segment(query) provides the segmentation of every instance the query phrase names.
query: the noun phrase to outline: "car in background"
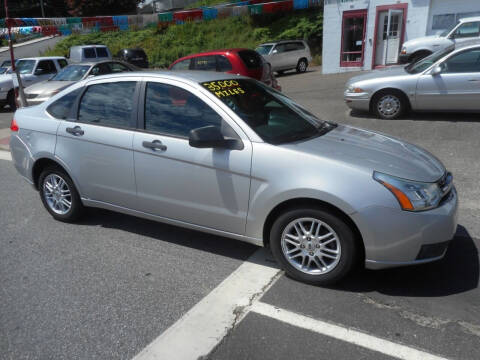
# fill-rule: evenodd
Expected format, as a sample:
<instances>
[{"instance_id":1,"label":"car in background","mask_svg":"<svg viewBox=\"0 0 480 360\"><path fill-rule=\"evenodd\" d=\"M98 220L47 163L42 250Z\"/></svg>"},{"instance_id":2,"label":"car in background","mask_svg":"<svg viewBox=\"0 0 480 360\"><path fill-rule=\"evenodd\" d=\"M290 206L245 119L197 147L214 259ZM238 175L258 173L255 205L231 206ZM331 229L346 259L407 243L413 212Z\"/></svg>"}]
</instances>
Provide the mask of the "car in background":
<instances>
[{"instance_id":1,"label":"car in background","mask_svg":"<svg viewBox=\"0 0 480 360\"><path fill-rule=\"evenodd\" d=\"M149 67L148 58L144 50L140 48L136 48L132 49L123 49L121 50L116 54L116 58L125 62L131 63L132 64L140 68L147 68Z\"/></svg>"},{"instance_id":2,"label":"car in background","mask_svg":"<svg viewBox=\"0 0 480 360\"><path fill-rule=\"evenodd\" d=\"M71 64L67 66L49 80L41 82L25 88L24 92L28 105L37 105L47 100L52 96L76 82L84 79L88 77L138 70L136 67L131 64L119 61L103 61L99 62L88 62L76 64Z\"/></svg>"},{"instance_id":3,"label":"car in background","mask_svg":"<svg viewBox=\"0 0 480 360\"><path fill-rule=\"evenodd\" d=\"M10 59L9 59L2 61L0 65L0 68L6 68L7 70L7 71L11 69L12 63ZM18 59L14 59L15 63L17 63Z\"/></svg>"},{"instance_id":4,"label":"car in background","mask_svg":"<svg viewBox=\"0 0 480 360\"><path fill-rule=\"evenodd\" d=\"M404 43L401 49L399 57L400 63L409 63L416 62L435 52L454 46L465 45L474 41L480 42L480 17L470 17L459 20L457 24L438 35L422 37L410 40Z\"/></svg>"},{"instance_id":5,"label":"car in background","mask_svg":"<svg viewBox=\"0 0 480 360\"><path fill-rule=\"evenodd\" d=\"M263 82L278 90L282 90L275 78L271 70L271 66L267 63L263 57L253 50L241 48L231 49L217 50L195 54L183 57L172 63L169 68L171 70L195 70L223 72L231 74L237 74L253 78Z\"/></svg>"},{"instance_id":6,"label":"car in background","mask_svg":"<svg viewBox=\"0 0 480 360\"><path fill-rule=\"evenodd\" d=\"M80 217L85 207L97 207L270 247L275 258L288 275L298 280L319 285L331 284L343 278L359 264L374 269L423 264L443 258L456 231L458 202L452 175L436 157L420 147L374 132L321 120L293 100L256 80L241 76L215 72L177 72L167 71L109 75L80 81L36 107L18 109L11 124L10 148L13 164L21 176L36 189L45 208L54 219L72 223ZM178 267L186 259L178 258ZM22 211L23 204L15 211Z\"/></svg>"},{"instance_id":7,"label":"car in background","mask_svg":"<svg viewBox=\"0 0 480 360\"><path fill-rule=\"evenodd\" d=\"M67 60L63 57L33 57L20 59L16 63L16 69L18 69L24 87L49 79L60 71L64 67L68 65ZM18 85L16 77L12 77L12 74L8 71L0 76L0 106L4 106L8 104L12 110L16 110L16 105L14 88L18 87Z\"/></svg>"},{"instance_id":8,"label":"car in background","mask_svg":"<svg viewBox=\"0 0 480 360\"><path fill-rule=\"evenodd\" d=\"M455 49L451 47L437 52L417 62L404 66L400 66L378 70L354 77L347 82L344 97L346 104L352 109L369 111L384 119L399 119L407 110L422 111L435 111L476 112L480 111L480 45L471 45Z\"/></svg>"},{"instance_id":9,"label":"car in background","mask_svg":"<svg viewBox=\"0 0 480 360\"><path fill-rule=\"evenodd\" d=\"M82 45L78 46L74 46L70 48L69 54L68 58L70 63L90 62L97 61L108 60L112 60L112 56L110 51L107 46L103 45Z\"/></svg>"},{"instance_id":10,"label":"car in background","mask_svg":"<svg viewBox=\"0 0 480 360\"><path fill-rule=\"evenodd\" d=\"M280 41L266 43L259 45L256 49L257 52L264 57L266 61L270 63L272 67L272 71L282 74L285 71L295 69L298 73L302 73L306 71L309 64L312 60L310 49L307 43L302 40L286 40Z\"/></svg>"}]
</instances>

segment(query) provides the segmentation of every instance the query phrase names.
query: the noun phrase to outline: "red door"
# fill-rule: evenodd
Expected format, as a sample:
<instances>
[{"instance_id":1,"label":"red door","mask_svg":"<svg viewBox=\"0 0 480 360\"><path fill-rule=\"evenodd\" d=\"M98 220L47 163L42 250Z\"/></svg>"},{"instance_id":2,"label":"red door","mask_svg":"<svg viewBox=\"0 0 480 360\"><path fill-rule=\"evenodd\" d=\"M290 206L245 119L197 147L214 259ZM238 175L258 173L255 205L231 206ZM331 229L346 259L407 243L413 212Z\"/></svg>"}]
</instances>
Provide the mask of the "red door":
<instances>
[{"instance_id":1,"label":"red door","mask_svg":"<svg viewBox=\"0 0 480 360\"><path fill-rule=\"evenodd\" d=\"M347 11L343 12L342 29L341 54L340 65L342 67L363 67L364 59L365 38L367 15L367 10L366 10Z\"/></svg>"}]
</instances>

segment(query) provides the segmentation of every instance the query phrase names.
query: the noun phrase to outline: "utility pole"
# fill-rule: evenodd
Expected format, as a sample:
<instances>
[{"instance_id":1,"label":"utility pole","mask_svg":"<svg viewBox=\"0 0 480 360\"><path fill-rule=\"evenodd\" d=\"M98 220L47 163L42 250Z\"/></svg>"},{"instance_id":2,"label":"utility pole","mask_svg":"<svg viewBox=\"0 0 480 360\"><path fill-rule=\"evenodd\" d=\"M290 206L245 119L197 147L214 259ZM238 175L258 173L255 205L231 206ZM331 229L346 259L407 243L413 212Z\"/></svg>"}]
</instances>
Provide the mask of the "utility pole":
<instances>
[{"instance_id":1,"label":"utility pole","mask_svg":"<svg viewBox=\"0 0 480 360\"><path fill-rule=\"evenodd\" d=\"M8 15L8 0L5 0L5 8L6 22L8 30L9 46L11 61L12 66L12 70L16 75L19 86L18 91L19 91L20 99L20 107L27 106L27 104L23 90L23 87L20 75L15 65L15 60L13 48L13 43L11 35L11 20ZM15 96L16 98L15 90L14 91L14 98ZM12 75L12 82L13 80L13 73ZM15 102L15 98L14 99Z\"/></svg>"},{"instance_id":2,"label":"utility pole","mask_svg":"<svg viewBox=\"0 0 480 360\"><path fill-rule=\"evenodd\" d=\"M45 0L40 0L41 12L42 18L45 18L44 5L43 1Z\"/></svg>"}]
</instances>

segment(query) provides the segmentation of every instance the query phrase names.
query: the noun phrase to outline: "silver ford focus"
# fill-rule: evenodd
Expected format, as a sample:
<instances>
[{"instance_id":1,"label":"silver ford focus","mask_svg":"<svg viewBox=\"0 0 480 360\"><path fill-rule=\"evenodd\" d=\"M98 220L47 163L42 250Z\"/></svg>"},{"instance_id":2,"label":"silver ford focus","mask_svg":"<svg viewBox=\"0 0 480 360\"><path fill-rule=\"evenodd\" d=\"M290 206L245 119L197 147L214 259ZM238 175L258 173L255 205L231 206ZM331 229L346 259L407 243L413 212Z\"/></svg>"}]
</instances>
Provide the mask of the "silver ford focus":
<instances>
[{"instance_id":1,"label":"silver ford focus","mask_svg":"<svg viewBox=\"0 0 480 360\"><path fill-rule=\"evenodd\" d=\"M360 262L373 269L424 263L442 258L456 230L457 220L457 196L451 175L437 158L419 147L381 134L321 120L284 95L252 79L211 72L160 72L156 73L127 73L87 79L73 85L40 105L18 110L12 121L11 151L14 164L20 174L39 191L41 200L49 213L59 221L75 221L86 207L98 207L236 239L262 246L269 246L277 260L290 276L305 282L326 285L340 280Z\"/></svg>"}]
</instances>

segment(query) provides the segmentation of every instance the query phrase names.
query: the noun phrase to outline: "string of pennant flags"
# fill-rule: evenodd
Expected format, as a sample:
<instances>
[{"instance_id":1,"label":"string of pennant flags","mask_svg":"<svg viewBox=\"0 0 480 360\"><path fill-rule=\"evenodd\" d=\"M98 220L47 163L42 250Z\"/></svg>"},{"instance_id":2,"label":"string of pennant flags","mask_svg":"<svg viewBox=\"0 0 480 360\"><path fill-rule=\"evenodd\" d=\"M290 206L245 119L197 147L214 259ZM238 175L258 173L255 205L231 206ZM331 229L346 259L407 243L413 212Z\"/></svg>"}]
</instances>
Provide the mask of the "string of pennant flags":
<instances>
[{"instance_id":1,"label":"string of pennant flags","mask_svg":"<svg viewBox=\"0 0 480 360\"><path fill-rule=\"evenodd\" d=\"M82 17L56 18L21 18L9 19L13 39L17 34L25 36L39 34L43 36L80 34L85 33L119 31L133 29L139 29L154 25L162 28L174 25L179 25L189 22L197 22L234 16L253 15L284 12L311 8L323 5L323 0L282 0L270 2L263 0L247 0L201 8L166 12L154 14L147 14L116 16ZM8 38L6 19L0 19L0 38Z\"/></svg>"}]
</instances>

